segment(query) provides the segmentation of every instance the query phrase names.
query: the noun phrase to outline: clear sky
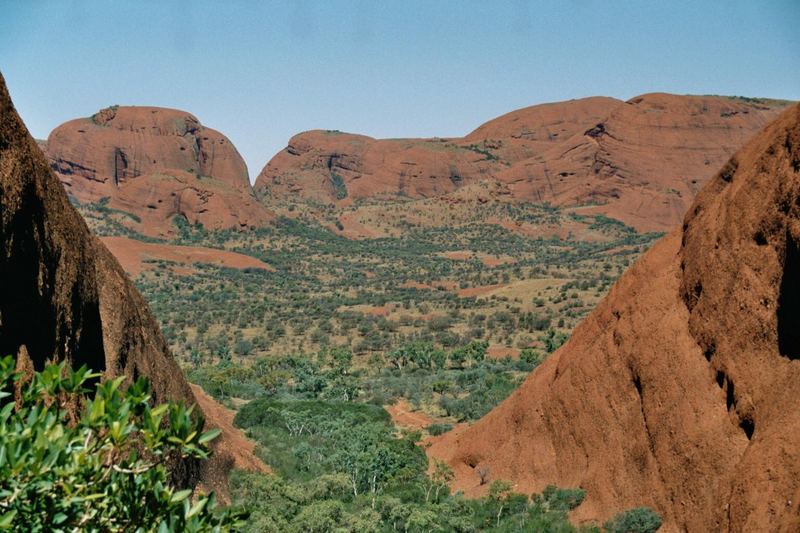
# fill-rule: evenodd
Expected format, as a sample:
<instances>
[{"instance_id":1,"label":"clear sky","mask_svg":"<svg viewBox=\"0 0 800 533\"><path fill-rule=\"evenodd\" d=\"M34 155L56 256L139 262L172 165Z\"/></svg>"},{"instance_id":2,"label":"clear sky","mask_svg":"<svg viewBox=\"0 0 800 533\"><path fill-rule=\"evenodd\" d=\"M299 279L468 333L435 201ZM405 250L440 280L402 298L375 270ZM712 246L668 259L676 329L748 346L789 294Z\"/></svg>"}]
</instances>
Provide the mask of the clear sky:
<instances>
[{"instance_id":1,"label":"clear sky","mask_svg":"<svg viewBox=\"0 0 800 533\"><path fill-rule=\"evenodd\" d=\"M0 65L18 110L36 138L45 138L51 129L72 117L87 116L108 105L153 105L185 109L231 138L248 163L252 179L294 133L313 128L337 129L380 137L459 136L500 114L533 104L602 94L625 99L646 92L740 95L800 99L800 0L748 1L618 1L606 0L498 1L390 0L246 2L242 0L136 1L0 0Z\"/></svg>"}]
</instances>

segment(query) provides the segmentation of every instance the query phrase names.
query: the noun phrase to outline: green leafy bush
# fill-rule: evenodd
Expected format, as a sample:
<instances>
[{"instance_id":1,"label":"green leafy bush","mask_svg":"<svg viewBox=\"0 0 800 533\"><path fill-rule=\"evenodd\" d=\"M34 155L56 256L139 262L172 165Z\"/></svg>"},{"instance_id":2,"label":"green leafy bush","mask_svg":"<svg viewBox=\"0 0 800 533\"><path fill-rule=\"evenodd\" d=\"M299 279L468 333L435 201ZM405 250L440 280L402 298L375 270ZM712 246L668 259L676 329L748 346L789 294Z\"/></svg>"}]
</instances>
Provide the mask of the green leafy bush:
<instances>
[{"instance_id":1,"label":"green leafy bush","mask_svg":"<svg viewBox=\"0 0 800 533\"><path fill-rule=\"evenodd\" d=\"M75 371L62 364L49 366L26 382L15 370L15 360L10 356L0 360L0 527L29 531L218 531L233 526L242 516L236 513L216 512L214 496L192 496L192 490L176 490L170 483L166 464L175 461L201 459L209 455L208 443L218 435L218 430L201 433L203 421L182 404L165 404L151 408L149 383L140 378L124 392L121 388L124 378L96 383L93 396L88 385L99 377L84 367Z\"/></svg>"},{"instance_id":2,"label":"green leafy bush","mask_svg":"<svg viewBox=\"0 0 800 533\"><path fill-rule=\"evenodd\" d=\"M646 507L639 507L624 512L617 515L606 523L603 527L610 533L653 533L659 529L662 523L661 517L654 511Z\"/></svg>"}]
</instances>

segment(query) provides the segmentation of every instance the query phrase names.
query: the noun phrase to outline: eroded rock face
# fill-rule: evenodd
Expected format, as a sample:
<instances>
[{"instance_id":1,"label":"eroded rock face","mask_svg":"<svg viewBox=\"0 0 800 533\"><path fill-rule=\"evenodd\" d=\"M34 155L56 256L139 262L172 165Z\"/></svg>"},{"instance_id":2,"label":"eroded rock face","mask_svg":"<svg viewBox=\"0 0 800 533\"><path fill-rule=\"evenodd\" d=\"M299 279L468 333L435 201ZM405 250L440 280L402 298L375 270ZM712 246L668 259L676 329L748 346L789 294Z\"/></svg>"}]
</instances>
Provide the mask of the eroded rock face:
<instances>
[{"instance_id":1,"label":"eroded rock face","mask_svg":"<svg viewBox=\"0 0 800 533\"><path fill-rule=\"evenodd\" d=\"M643 231L663 231L677 225L699 189L734 151L778 113L785 104L774 102L751 102L731 98L647 94L626 102L599 97L535 106L510 113L486 123L461 139L381 139L330 131L312 131L299 134L263 168L255 184L256 192L268 202L303 199L345 205L355 199L405 196L415 198L443 195L480 180L494 180L506 185L517 200L566 206L595 205L586 212L597 212L616 218Z\"/></svg>"},{"instance_id":2,"label":"eroded rock face","mask_svg":"<svg viewBox=\"0 0 800 533\"><path fill-rule=\"evenodd\" d=\"M449 460L458 472L457 487L471 493L482 492L476 467L489 468L491 479L510 479L520 491L538 491L548 484L585 487L589 499L575 512L575 519L604 519L624 509L647 504L664 516L666 530L711 531L796 531L800 525L800 383L797 303L800 299L800 265L797 245L800 227L800 105L785 112L734 156L698 195L682 226L659 242L623 276L595 311L576 329L570 341L539 367L511 397L472 427L445 435L430 448L431 455Z\"/></svg>"},{"instance_id":3,"label":"eroded rock face","mask_svg":"<svg viewBox=\"0 0 800 533\"><path fill-rule=\"evenodd\" d=\"M150 379L155 402L180 401L195 403L195 398L146 304L114 257L89 231L82 218L70 203L60 182L51 171L49 163L16 113L3 80L0 75L0 280L0 354L15 354L20 369L40 370L50 361L68 361L75 366L85 364L109 378L124 376L132 380L144 375ZM169 466L177 480L192 486L202 474L197 462L181 462ZM225 461L225 457L217 457L216 462Z\"/></svg>"},{"instance_id":4,"label":"eroded rock face","mask_svg":"<svg viewBox=\"0 0 800 533\"><path fill-rule=\"evenodd\" d=\"M378 139L334 131L315 130L299 134L291 139L286 149L275 156L259 174L255 186L257 193L269 199L309 199L321 202L348 202L355 199L404 196L415 198L435 196L451 192L466 184L491 177L501 165L500 157L510 160L528 155L534 150L551 146L559 135L569 137L587 124L592 124L603 118L619 101L608 98L593 98L583 100L540 106L521 111L520 120L500 136L491 123L483 127L491 139L484 146L484 137L479 134L460 139ZM516 140L507 145L503 141L513 136Z\"/></svg>"},{"instance_id":5,"label":"eroded rock face","mask_svg":"<svg viewBox=\"0 0 800 533\"><path fill-rule=\"evenodd\" d=\"M114 107L101 110L90 118L77 119L63 124L51 132L46 144L46 150L51 166L70 194L83 204L107 199L109 207L132 214L135 229L152 236L165 236L174 232L173 216L183 217L191 224L200 223L209 229L244 228L266 224L273 218L254 198L248 177L246 165L233 144L223 134L204 126L192 115L182 111L153 107Z\"/></svg>"}]
</instances>

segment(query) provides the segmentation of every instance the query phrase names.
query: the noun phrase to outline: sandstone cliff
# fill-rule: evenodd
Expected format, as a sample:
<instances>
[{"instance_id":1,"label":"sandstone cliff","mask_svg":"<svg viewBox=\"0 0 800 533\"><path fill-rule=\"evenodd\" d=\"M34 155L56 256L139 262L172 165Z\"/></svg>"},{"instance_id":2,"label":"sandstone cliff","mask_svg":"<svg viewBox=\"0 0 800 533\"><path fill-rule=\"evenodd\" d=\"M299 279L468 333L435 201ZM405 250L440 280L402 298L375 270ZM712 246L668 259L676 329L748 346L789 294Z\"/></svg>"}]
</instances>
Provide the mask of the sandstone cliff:
<instances>
[{"instance_id":1,"label":"sandstone cliff","mask_svg":"<svg viewBox=\"0 0 800 533\"><path fill-rule=\"evenodd\" d=\"M259 174L254 189L267 203L306 200L344 205L359 199L410 197L425 198L446 194L483 179L505 184L516 200L566 206L593 205L587 212L598 212L623 221L642 231L666 230L678 223L696 193L722 163L752 135L778 114L785 103L731 98L648 94L624 102L610 98L598 97L534 106L504 115L485 124L461 139L377 139L334 131L310 131L292 137L286 149L275 156Z\"/></svg>"},{"instance_id":2,"label":"sandstone cliff","mask_svg":"<svg viewBox=\"0 0 800 533\"><path fill-rule=\"evenodd\" d=\"M659 242L621 278L606 298L575 331L571 339L528 378L512 396L472 427L445 435L434 444L429 454L448 460L458 472L457 487L473 494L483 492L475 468L489 468L491 479L510 479L520 491L538 491L548 484L585 487L589 498L576 512L575 519L603 519L626 508L647 505L664 515L666 531L796 531L800 526L800 334L800 105L788 110L736 154L701 191L680 228Z\"/></svg>"},{"instance_id":3,"label":"sandstone cliff","mask_svg":"<svg viewBox=\"0 0 800 533\"><path fill-rule=\"evenodd\" d=\"M120 107L114 106L100 111L91 117L69 121L52 131L45 145L50 164L70 195L83 203L97 202L105 198L110 208L130 213L132 228L151 236L166 236L174 232L173 217L183 217L191 224L200 223L209 229L245 228L262 225L272 220L273 216L256 201L249 183L246 165L233 144L223 134L204 126L192 115L182 111L153 107Z\"/></svg>"}]
</instances>

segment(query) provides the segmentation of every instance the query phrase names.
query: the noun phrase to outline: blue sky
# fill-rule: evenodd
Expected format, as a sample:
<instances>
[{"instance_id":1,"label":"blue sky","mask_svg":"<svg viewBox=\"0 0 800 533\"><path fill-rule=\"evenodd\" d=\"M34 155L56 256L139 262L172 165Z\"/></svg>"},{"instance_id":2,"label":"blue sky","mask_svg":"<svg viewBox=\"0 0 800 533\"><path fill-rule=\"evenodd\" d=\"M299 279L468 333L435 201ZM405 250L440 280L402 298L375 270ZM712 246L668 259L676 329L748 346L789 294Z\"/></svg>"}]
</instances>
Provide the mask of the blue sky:
<instances>
[{"instance_id":1,"label":"blue sky","mask_svg":"<svg viewBox=\"0 0 800 533\"><path fill-rule=\"evenodd\" d=\"M284 1L280 2L212 1L46 1L0 0L0 65L18 109L34 136L42 139L59 123L114 104L166 106L192 111L203 123L227 134L247 160L252 179L294 133L313 128L338 129L380 137L457 136L500 114L533 104L600 94L625 99L646 92L740 95L800 99L800 1L630 1L554 0L549 2L499 1Z\"/></svg>"}]
</instances>

